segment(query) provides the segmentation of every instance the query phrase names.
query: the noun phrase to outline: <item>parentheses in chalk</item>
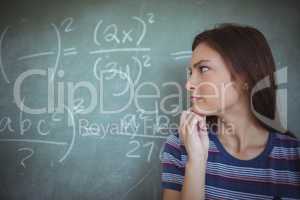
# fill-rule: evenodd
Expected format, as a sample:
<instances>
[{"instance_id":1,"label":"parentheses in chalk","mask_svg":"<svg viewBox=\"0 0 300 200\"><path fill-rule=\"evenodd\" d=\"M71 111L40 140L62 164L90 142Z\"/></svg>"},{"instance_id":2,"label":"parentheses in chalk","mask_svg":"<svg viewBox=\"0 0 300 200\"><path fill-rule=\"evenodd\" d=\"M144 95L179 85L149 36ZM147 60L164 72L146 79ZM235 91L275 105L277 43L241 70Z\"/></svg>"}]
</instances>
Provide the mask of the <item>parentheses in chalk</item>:
<instances>
[{"instance_id":1,"label":"parentheses in chalk","mask_svg":"<svg viewBox=\"0 0 300 200\"><path fill-rule=\"evenodd\" d=\"M2 60L2 44L5 36L7 32L11 27L9 26L7 26L1 34L0 39L0 65L1 73L6 83L9 84L10 82L10 80L9 80L4 68L4 66Z\"/></svg>"},{"instance_id":2,"label":"parentheses in chalk","mask_svg":"<svg viewBox=\"0 0 300 200\"><path fill-rule=\"evenodd\" d=\"M138 69L138 73L136 79L135 78L134 82L135 87L139 81L142 74L142 63L141 62L137 57L133 56L131 58L137 63Z\"/></svg>"},{"instance_id":3,"label":"parentheses in chalk","mask_svg":"<svg viewBox=\"0 0 300 200\"><path fill-rule=\"evenodd\" d=\"M72 133L72 137L71 142L66 152L59 160L60 163L64 163L63 162L69 155L73 149L75 143L76 137L76 126L73 113L71 111L69 107L65 105L62 106L64 106L64 110L66 110L68 115L68 119L71 118ZM68 121L68 127L69 125L69 119Z\"/></svg>"},{"instance_id":4,"label":"parentheses in chalk","mask_svg":"<svg viewBox=\"0 0 300 200\"><path fill-rule=\"evenodd\" d=\"M55 60L55 64L53 68L54 69L53 72L51 79L51 81L53 81L56 74L56 72L59 66L59 64L61 53L61 37L58 27L53 23L49 24L52 26L55 32L57 41L57 55Z\"/></svg>"},{"instance_id":5,"label":"parentheses in chalk","mask_svg":"<svg viewBox=\"0 0 300 200\"><path fill-rule=\"evenodd\" d=\"M139 38L138 39L136 43L136 47L137 45L138 47L144 38L146 34L147 28L146 23L140 18L136 16L134 16L131 18L139 22L142 26L142 31Z\"/></svg>"},{"instance_id":6,"label":"parentheses in chalk","mask_svg":"<svg viewBox=\"0 0 300 200\"><path fill-rule=\"evenodd\" d=\"M98 73L97 72L98 64L102 61L102 57L98 57L94 63L93 70L94 75L97 80L100 80L100 77Z\"/></svg>"},{"instance_id":7,"label":"parentheses in chalk","mask_svg":"<svg viewBox=\"0 0 300 200\"><path fill-rule=\"evenodd\" d=\"M99 20L95 27L93 35L93 39L95 44L99 46L101 46L101 44L98 39L98 31L100 27L103 22L103 20Z\"/></svg>"}]
</instances>

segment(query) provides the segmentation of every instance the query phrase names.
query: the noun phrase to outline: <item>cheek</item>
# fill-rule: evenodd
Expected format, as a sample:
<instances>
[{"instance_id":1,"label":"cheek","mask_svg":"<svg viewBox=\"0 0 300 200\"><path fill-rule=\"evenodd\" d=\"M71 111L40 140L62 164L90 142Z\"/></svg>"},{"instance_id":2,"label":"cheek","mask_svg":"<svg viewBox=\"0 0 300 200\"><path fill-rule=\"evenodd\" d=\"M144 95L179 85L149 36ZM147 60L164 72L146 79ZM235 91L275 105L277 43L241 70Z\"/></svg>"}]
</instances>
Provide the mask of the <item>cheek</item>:
<instances>
[{"instance_id":1,"label":"cheek","mask_svg":"<svg viewBox=\"0 0 300 200\"><path fill-rule=\"evenodd\" d=\"M220 103L221 107L220 108L224 110L232 106L233 105L237 104L240 98L239 98L240 96L238 92L234 87L231 86L227 88L223 91L223 94L221 93L222 94L220 99Z\"/></svg>"},{"instance_id":2,"label":"cheek","mask_svg":"<svg viewBox=\"0 0 300 200\"><path fill-rule=\"evenodd\" d=\"M219 89L218 90L218 85L213 82L210 82L206 81L208 82L203 82L197 85L196 90L196 95L198 95L205 98L207 97L214 96L217 94Z\"/></svg>"},{"instance_id":3,"label":"cheek","mask_svg":"<svg viewBox=\"0 0 300 200\"><path fill-rule=\"evenodd\" d=\"M194 102L194 108L199 108L197 109L200 113L200 111L205 111L205 113L210 114L216 114L225 110L231 106L236 104L239 100L239 94L235 88L231 86L226 87L218 86L209 86L207 85L197 89L197 93L204 97L204 100L199 100L201 101Z\"/></svg>"},{"instance_id":4,"label":"cheek","mask_svg":"<svg viewBox=\"0 0 300 200\"><path fill-rule=\"evenodd\" d=\"M220 108L220 94L219 90L220 90L216 84L210 83L205 83L196 89L196 94L197 96L201 96L204 99L197 101L193 102L193 108L199 112L199 113L208 114L206 115L214 114L218 112Z\"/></svg>"}]
</instances>

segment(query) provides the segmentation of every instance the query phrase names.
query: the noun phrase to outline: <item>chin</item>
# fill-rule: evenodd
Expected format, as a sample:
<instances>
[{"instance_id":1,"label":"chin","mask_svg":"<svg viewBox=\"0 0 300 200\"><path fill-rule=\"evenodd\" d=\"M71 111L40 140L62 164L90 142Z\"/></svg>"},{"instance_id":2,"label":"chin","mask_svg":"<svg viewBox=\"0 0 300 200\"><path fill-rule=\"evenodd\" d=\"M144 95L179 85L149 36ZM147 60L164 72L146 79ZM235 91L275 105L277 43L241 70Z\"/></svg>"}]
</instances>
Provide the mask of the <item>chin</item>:
<instances>
[{"instance_id":1,"label":"chin","mask_svg":"<svg viewBox=\"0 0 300 200\"><path fill-rule=\"evenodd\" d=\"M209 107L202 104L203 105L196 104L192 104L191 109L193 111L198 114L208 116L215 115L219 112L216 111L218 110L214 108L209 108Z\"/></svg>"}]
</instances>

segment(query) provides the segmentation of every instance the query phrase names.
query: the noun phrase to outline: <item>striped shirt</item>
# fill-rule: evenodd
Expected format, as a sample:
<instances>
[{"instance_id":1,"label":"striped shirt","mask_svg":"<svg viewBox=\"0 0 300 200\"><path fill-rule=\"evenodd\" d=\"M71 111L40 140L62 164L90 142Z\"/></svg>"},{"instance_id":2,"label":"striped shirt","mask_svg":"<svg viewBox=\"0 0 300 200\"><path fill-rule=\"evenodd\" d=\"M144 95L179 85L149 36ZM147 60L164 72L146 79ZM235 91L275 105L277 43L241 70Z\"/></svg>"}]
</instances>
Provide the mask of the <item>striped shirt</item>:
<instances>
[{"instance_id":1,"label":"striped shirt","mask_svg":"<svg viewBox=\"0 0 300 200\"><path fill-rule=\"evenodd\" d=\"M241 199L247 200L252 199L300 199L300 140L293 138L289 136L274 132L270 132L265 149L255 158L248 160L241 160L234 157L226 151L214 132L208 132L209 142L208 158L206 170L205 189L205 195L206 199L230 199L234 200ZM162 171L161 175L162 189L169 189L181 191L183 184L185 172L185 167L187 160L187 153L182 142L179 137L178 130L169 136L164 144L164 150L162 156Z\"/></svg>"}]
</instances>

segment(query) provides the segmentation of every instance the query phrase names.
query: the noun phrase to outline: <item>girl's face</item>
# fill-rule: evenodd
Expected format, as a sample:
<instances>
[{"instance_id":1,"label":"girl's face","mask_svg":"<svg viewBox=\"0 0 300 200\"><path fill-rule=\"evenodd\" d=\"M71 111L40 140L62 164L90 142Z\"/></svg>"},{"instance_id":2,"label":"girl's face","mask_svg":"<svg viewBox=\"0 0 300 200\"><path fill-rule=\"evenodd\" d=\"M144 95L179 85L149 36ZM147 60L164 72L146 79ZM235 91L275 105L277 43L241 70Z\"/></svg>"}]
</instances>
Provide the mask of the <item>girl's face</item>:
<instances>
[{"instance_id":1,"label":"girl's face","mask_svg":"<svg viewBox=\"0 0 300 200\"><path fill-rule=\"evenodd\" d=\"M191 65L189 69L190 71L190 76L186 84L186 88L190 93L192 105L192 110L201 114L210 115L219 115L223 113L228 109L237 104L240 100L241 88L237 83L232 81L232 77L230 72L227 67L225 62L221 56L218 52L211 48L206 44L202 42L195 49L192 54Z\"/></svg>"}]
</instances>

